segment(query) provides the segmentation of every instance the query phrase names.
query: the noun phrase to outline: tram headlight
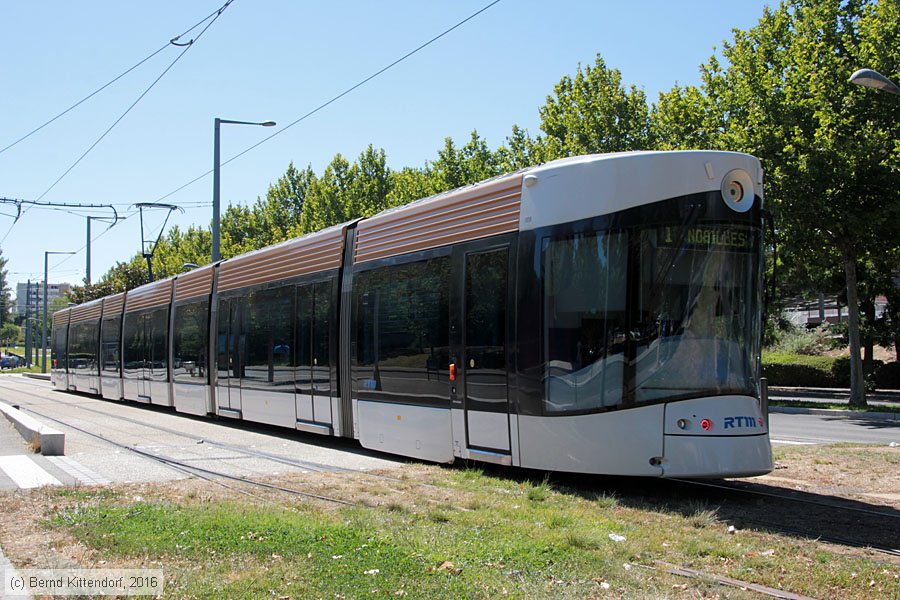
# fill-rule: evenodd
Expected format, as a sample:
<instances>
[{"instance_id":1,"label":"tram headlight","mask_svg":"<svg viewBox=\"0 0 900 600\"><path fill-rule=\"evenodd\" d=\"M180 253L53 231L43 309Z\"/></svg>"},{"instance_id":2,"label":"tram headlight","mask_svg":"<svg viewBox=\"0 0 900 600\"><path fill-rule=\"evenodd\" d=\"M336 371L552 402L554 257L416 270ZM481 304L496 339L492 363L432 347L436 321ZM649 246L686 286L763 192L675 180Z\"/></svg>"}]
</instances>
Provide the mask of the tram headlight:
<instances>
[{"instance_id":1,"label":"tram headlight","mask_svg":"<svg viewBox=\"0 0 900 600\"><path fill-rule=\"evenodd\" d=\"M753 182L749 174L745 171L741 169L734 169L726 174L722 181L721 192L724 202L733 210L737 212L746 212L751 208L754 202L754 191Z\"/></svg>"},{"instance_id":2,"label":"tram headlight","mask_svg":"<svg viewBox=\"0 0 900 600\"><path fill-rule=\"evenodd\" d=\"M682 418L678 419L676 423L679 428L683 430L688 428L690 422L686 419Z\"/></svg>"}]
</instances>

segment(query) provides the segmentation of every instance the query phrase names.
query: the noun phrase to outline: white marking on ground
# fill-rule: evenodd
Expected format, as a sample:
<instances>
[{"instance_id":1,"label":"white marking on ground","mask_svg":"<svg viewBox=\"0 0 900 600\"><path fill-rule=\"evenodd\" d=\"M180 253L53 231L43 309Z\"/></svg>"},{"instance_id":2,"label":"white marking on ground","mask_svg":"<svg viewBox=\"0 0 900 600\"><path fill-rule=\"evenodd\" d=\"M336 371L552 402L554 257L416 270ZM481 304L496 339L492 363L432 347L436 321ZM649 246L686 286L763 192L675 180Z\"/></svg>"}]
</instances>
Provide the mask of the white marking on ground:
<instances>
[{"instance_id":1,"label":"white marking on ground","mask_svg":"<svg viewBox=\"0 0 900 600\"><path fill-rule=\"evenodd\" d=\"M0 467L21 489L29 489L49 485L61 485L63 484L38 465L26 455L14 455L12 456L0 456Z\"/></svg>"},{"instance_id":2,"label":"white marking on ground","mask_svg":"<svg viewBox=\"0 0 900 600\"><path fill-rule=\"evenodd\" d=\"M18 574L13 564L7 558L0 548L0 573L4 574L5 581L0 584L0 600L14 599L19 600L31 600L32 596L26 593L14 594L10 595L6 593L7 583L18 577Z\"/></svg>"},{"instance_id":3,"label":"white marking on ground","mask_svg":"<svg viewBox=\"0 0 900 600\"><path fill-rule=\"evenodd\" d=\"M782 440L772 439L771 442L774 443L789 445L816 445L816 442L795 441L789 440Z\"/></svg>"},{"instance_id":4,"label":"white marking on ground","mask_svg":"<svg viewBox=\"0 0 900 600\"><path fill-rule=\"evenodd\" d=\"M54 456L46 458L53 464L74 478L79 482L86 485L106 485L111 483L111 481L67 456Z\"/></svg>"}]
</instances>

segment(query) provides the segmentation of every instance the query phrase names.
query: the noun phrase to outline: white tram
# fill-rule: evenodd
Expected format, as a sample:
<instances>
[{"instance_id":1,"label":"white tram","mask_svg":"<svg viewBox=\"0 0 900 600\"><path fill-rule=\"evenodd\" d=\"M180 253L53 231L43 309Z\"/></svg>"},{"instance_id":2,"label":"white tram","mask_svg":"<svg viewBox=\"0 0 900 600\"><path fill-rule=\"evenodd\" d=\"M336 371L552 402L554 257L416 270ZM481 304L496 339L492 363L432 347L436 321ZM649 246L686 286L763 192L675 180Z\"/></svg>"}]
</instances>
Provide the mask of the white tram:
<instances>
[{"instance_id":1,"label":"white tram","mask_svg":"<svg viewBox=\"0 0 900 600\"><path fill-rule=\"evenodd\" d=\"M759 347L761 334L762 170L755 157L726 151L620 153L563 159L422 200L56 313L53 318L53 384L59 389L172 407L179 412L247 420L354 439L367 448L439 462L461 458L554 471L673 477L750 476L773 469L767 424L759 403Z\"/></svg>"}]
</instances>

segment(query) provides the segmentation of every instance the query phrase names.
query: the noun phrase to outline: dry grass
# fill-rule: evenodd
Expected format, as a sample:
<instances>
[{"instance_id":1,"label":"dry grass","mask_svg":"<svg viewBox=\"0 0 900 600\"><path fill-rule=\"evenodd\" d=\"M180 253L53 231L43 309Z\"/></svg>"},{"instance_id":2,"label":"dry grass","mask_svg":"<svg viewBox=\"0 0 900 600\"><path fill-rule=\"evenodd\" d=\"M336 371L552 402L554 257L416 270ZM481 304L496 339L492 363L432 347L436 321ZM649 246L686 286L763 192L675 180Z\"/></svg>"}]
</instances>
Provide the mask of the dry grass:
<instances>
[{"instance_id":1,"label":"dry grass","mask_svg":"<svg viewBox=\"0 0 900 600\"><path fill-rule=\"evenodd\" d=\"M165 567L168 597L273 597L305 598L341 594L350 599L375 588L380 596L401 595L411 598L469 597L586 598L592 597L751 598L750 593L666 574L657 568L657 560L816 597L900 598L900 561L868 551L744 527L729 535L730 514L713 503L667 499L661 492L652 504L627 493L564 488L550 480L536 481L476 471L410 464L399 469L374 473L305 473L268 480L291 489L353 502L358 508L225 482L221 484L197 479L157 484L118 485L113 488L41 489L25 493L0 494L0 546L18 567ZM848 477L869 469L886 470L846 493L875 495L896 491L897 449L840 447L780 447L776 475L756 480L774 486L828 486L846 468ZM206 545L203 535L187 534L183 546L159 538L208 519L211 533L231 528L244 533ZM293 536L321 527L326 533L312 541L278 546L278 535ZM270 549L249 547L245 535ZM784 479L803 476L802 482L788 484ZM358 538L378 548L363 549ZM627 539L615 542L610 532ZM362 575L377 568L379 575Z\"/></svg>"}]
</instances>

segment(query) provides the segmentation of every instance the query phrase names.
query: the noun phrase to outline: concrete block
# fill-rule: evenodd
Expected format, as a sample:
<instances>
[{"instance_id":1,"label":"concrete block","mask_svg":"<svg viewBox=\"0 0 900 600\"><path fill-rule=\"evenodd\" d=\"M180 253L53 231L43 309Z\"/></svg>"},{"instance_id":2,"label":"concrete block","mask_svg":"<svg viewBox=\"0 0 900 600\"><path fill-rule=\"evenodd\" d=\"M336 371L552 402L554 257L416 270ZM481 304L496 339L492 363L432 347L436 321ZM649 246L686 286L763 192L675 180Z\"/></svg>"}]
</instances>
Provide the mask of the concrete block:
<instances>
[{"instance_id":1,"label":"concrete block","mask_svg":"<svg viewBox=\"0 0 900 600\"><path fill-rule=\"evenodd\" d=\"M65 434L41 423L34 418L7 404L0 402L0 410L19 432L28 443L36 442L40 444L41 454L48 456L59 456L64 455L65 443Z\"/></svg>"}]
</instances>

